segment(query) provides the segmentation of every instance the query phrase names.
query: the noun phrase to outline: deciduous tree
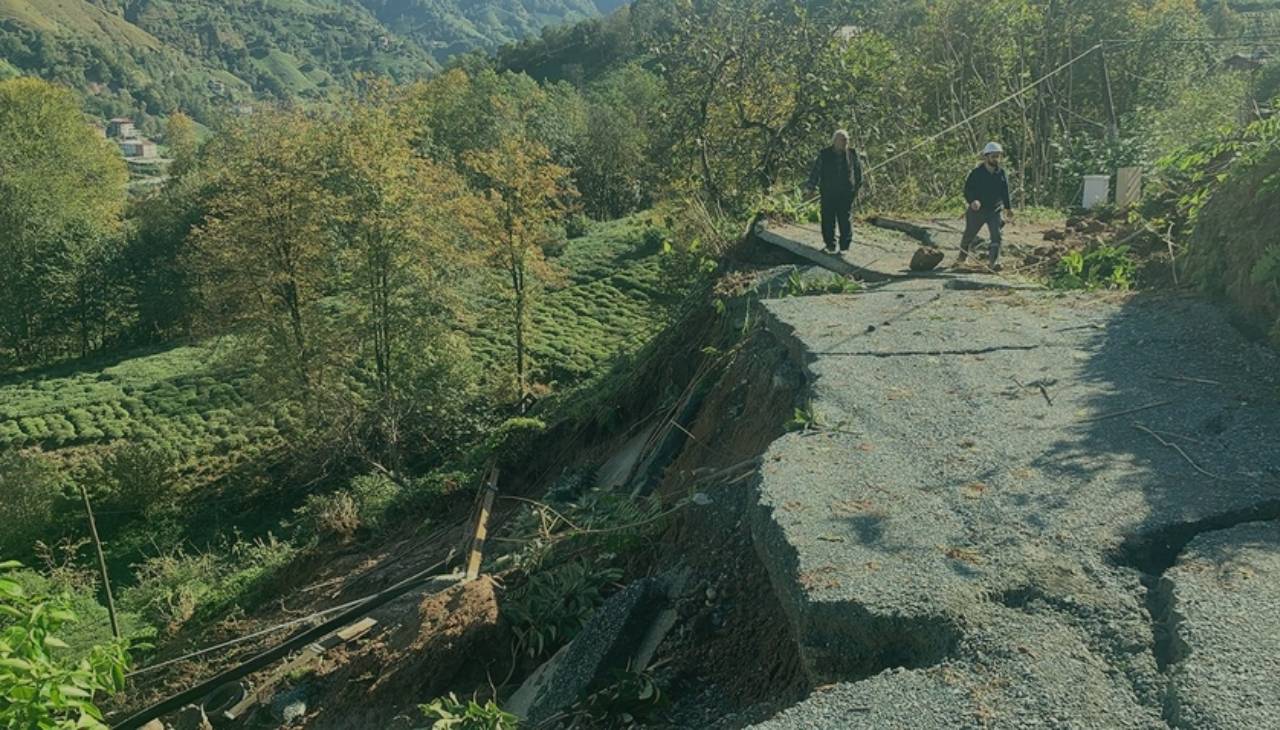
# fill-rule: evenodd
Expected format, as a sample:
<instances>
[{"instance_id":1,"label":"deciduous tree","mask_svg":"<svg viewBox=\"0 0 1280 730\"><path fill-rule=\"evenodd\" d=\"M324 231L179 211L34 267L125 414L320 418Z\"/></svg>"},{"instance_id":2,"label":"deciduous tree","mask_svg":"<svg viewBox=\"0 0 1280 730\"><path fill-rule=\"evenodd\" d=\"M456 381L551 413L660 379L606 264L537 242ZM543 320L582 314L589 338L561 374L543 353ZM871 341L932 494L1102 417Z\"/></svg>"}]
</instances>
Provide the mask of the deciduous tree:
<instances>
[{"instance_id":1,"label":"deciduous tree","mask_svg":"<svg viewBox=\"0 0 1280 730\"><path fill-rule=\"evenodd\" d=\"M516 136L501 138L492 149L468 153L464 159L484 191L488 211L480 224L480 234L489 247L488 262L508 280L512 299L511 322L515 346L514 360L515 380L521 399L528 391L527 339L531 302L538 281L553 273L545 258L544 248L557 235L554 226L576 193L568 179L570 171L552 161L550 151L540 143Z\"/></svg>"}]
</instances>

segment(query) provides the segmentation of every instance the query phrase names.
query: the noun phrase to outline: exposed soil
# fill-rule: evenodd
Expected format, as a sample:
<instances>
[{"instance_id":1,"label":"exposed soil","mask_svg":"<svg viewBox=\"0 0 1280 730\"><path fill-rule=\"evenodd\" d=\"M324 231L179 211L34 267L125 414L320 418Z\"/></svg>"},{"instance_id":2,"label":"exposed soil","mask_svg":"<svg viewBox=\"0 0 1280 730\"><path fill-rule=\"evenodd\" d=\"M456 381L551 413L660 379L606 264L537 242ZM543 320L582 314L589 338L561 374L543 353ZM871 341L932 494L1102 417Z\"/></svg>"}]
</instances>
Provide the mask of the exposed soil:
<instances>
[{"instance_id":1,"label":"exposed soil","mask_svg":"<svg viewBox=\"0 0 1280 730\"><path fill-rule=\"evenodd\" d=\"M486 668L502 659L494 650L502 633L495 584L486 577L473 582L462 584L435 595L409 595L372 614L379 620L381 630L373 638L356 647L325 656L313 682L320 701L308 709L307 719L299 726L316 730L413 727L422 721L416 705L451 691L466 690L484 681Z\"/></svg>"}]
</instances>

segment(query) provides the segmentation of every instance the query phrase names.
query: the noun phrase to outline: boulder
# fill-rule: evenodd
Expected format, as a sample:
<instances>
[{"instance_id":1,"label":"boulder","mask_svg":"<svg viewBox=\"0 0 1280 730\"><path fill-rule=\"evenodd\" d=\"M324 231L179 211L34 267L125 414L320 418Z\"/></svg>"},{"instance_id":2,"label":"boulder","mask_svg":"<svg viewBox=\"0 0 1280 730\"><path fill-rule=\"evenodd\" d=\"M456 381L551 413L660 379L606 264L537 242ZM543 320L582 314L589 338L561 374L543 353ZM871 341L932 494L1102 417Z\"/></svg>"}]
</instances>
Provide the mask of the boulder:
<instances>
[{"instance_id":1,"label":"boulder","mask_svg":"<svg viewBox=\"0 0 1280 730\"><path fill-rule=\"evenodd\" d=\"M931 271L941 264L944 258L943 252L935 247L924 246L917 249L912 258L910 264L910 269L915 272L924 272Z\"/></svg>"}]
</instances>

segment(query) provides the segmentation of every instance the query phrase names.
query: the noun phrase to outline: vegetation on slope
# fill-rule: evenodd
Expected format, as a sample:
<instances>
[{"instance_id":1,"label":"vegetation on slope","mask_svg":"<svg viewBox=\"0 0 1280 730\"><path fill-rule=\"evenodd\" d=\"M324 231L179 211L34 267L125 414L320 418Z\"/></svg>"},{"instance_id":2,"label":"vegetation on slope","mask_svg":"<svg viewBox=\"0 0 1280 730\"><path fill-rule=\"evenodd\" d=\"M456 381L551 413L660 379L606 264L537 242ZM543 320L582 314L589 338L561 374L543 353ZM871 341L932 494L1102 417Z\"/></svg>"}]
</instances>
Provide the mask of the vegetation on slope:
<instances>
[{"instance_id":1,"label":"vegetation on slope","mask_svg":"<svg viewBox=\"0 0 1280 730\"><path fill-rule=\"evenodd\" d=\"M62 83L85 92L88 107L98 116L135 115L149 133L158 132L158 118L180 109L209 124L233 105L260 96L281 99L329 97L355 88L361 75L406 81L427 76L452 56L475 50L489 50L536 33L543 26L586 18L611 9L611 4L579 0L491 0L459 2L412 2L305 0L263 3L230 3L205 0L0 0L0 78L10 69Z\"/></svg>"}]
</instances>

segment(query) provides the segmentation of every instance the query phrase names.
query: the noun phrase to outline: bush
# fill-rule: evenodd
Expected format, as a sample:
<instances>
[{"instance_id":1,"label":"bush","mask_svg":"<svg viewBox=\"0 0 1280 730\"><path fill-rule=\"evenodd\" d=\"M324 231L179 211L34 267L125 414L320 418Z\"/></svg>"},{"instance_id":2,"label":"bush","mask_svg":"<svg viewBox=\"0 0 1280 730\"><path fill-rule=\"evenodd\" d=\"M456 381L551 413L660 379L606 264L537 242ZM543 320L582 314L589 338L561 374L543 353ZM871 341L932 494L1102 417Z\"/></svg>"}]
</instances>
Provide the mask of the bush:
<instances>
[{"instance_id":1,"label":"bush","mask_svg":"<svg viewBox=\"0 0 1280 730\"><path fill-rule=\"evenodd\" d=\"M565 221L565 231L566 237L570 240L581 238L585 236L590 232L591 222L587 216L579 213L571 216Z\"/></svg>"},{"instance_id":2,"label":"bush","mask_svg":"<svg viewBox=\"0 0 1280 730\"><path fill-rule=\"evenodd\" d=\"M112 643L94 648L87 656L74 660L68 657L70 647L58 636L66 627L78 620L64 596L29 595L11 575L21 566L14 562L0 563L0 699L0 728L47 728L57 730L81 728L106 728L102 713L94 703L95 695L123 690L128 657L124 643Z\"/></svg>"},{"instance_id":3,"label":"bush","mask_svg":"<svg viewBox=\"0 0 1280 730\"><path fill-rule=\"evenodd\" d=\"M25 455L11 451L0 453L0 553L12 555L24 555L29 553L37 539L49 539L56 525L59 504L68 485L54 464L41 457Z\"/></svg>"},{"instance_id":4,"label":"bush","mask_svg":"<svg viewBox=\"0 0 1280 730\"><path fill-rule=\"evenodd\" d=\"M535 572L524 585L508 594L503 602L502 612L511 625L516 641L516 650L536 659L552 653L575 636L604 601L603 588L621 578L621 571L613 568L599 569L584 561L575 561Z\"/></svg>"},{"instance_id":5,"label":"bush","mask_svg":"<svg viewBox=\"0 0 1280 730\"><path fill-rule=\"evenodd\" d=\"M384 524L388 515L405 497L405 489L381 473L355 477L348 487L328 494L308 496L303 506L295 511L295 524L302 539L314 541L336 539L341 542L348 542L361 530L376 530Z\"/></svg>"},{"instance_id":6,"label":"bush","mask_svg":"<svg viewBox=\"0 0 1280 730\"><path fill-rule=\"evenodd\" d=\"M304 505L295 512L296 518L295 523L299 529L300 537L317 541L334 538L341 542L349 542L361 526L357 502L350 491L343 489L328 494L318 495L308 495Z\"/></svg>"}]
</instances>

